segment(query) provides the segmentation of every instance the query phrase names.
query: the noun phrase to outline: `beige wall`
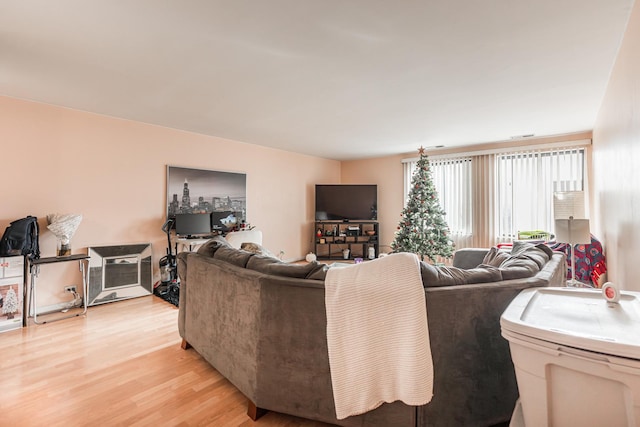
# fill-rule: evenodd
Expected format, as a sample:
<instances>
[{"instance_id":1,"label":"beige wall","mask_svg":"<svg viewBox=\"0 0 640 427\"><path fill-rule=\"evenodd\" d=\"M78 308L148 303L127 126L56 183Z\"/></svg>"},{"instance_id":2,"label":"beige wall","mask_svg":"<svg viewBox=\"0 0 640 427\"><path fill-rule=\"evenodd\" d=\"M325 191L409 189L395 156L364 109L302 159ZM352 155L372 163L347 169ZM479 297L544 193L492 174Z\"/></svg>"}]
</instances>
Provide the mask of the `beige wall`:
<instances>
[{"instance_id":1,"label":"beige wall","mask_svg":"<svg viewBox=\"0 0 640 427\"><path fill-rule=\"evenodd\" d=\"M159 279L157 268L158 261L166 252L166 236L161 230L166 210L166 165L247 173L247 187L248 221L263 231L265 246L276 254L281 250L285 252L284 259L300 259L311 249L314 212L313 188L317 182L338 182L340 178L340 162L317 158L181 131L0 96L0 142L2 149L2 189L0 201L0 231L11 221L29 215L38 216L41 229L41 256L55 256L55 237L46 228L46 215L52 213L80 213L84 218L72 242L73 253L84 251L89 246L149 242L153 244L154 281ZM65 267L44 266L41 274L42 292L38 292L39 306L65 299L62 289L64 285L80 283L76 265Z\"/></svg>"},{"instance_id":2,"label":"beige wall","mask_svg":"<svg viewBox=\"0 0 640 427\"><path fill-rule=\"evenodd\" d=\"M594 129L593 147L594 171L595 226L598 233L603 236L608 269L608 279L619 285L623 289L640 291L640 264L637 259L640 252L640 54L640 5L636 1L606 92Z\"/></svg>"},{"instance_id":3,"label":"beige wall","mask_svg":"<svg viewBox=\"0 0 640 427\"><path fill-rule=\"evenodd\" d=\"M341 172L341 183L346 184L378 184L378 220L380 224L380 252L391 252L390 244L394 239L404 202L403 197L403 168L401 161L407 155L397 155L363 160L343 161Z\"/></svg>"}]
</instances>

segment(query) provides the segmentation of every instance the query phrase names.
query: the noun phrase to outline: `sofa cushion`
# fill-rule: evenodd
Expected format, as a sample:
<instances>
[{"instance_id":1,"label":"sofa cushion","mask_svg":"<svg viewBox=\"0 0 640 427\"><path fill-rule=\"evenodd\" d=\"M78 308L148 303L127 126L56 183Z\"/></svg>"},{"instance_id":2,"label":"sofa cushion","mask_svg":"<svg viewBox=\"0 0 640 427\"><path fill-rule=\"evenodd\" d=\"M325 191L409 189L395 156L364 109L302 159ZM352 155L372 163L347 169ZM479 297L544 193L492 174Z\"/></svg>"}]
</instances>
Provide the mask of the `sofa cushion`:
<instances>
[{"instance_id":1,"label":"sofa cushion","mask_svg":"<svg viewBox=\"0 0 640 427\"><path fill-rule=\"evenodd\" d=\"M324 264L320 264L319 268L312 272L306 277L307 279L324 281L326 277L326 275L330 267L329 265Z\"/></svg>"},{"instance_id":2,"label":"sofa cushion","mask_svg":"<svg viewBox=\"0 0 640 427\"><path fill-rule=\"evenodd\" d=\"M515 243L511 252L511 256L522 256L530 259L536 262L540 269L548 262L551 257L553 253L551 249L544 244L540 243L535 245L530 243L524 242L515 242Z\"/></svg>"},{"instance_id":3,"label":"sofa cushion","mask_svg":"<svg viewBox=\"0 0 640 427\"><path fill-rule=\"evenodd\" d=\"M493 266L498 267L510 256L509 252L501 250L494 246L488 251L483 260L481 264Z\"/></svg>"},{"instance_id":4,"label":"sofa cushion","mask_svg":"<svg viewBox=\"0 0 640 427\"><path fill-rule=\"evenodd\" d=\"M515 242L508 259L502 262L500 269L504 280L516 279L530 277L536 274L551 258L552 252L546 245L542 244L534 245L530 243L522 242Z\"/></svg>"},{"instance_id":5,"label":"sofa cushion","mask_svg":"<svg viewBox=\"0 0 640 427\"><path fill-rule=\"evenodd\" d=\"M493 282L502 280L501 272L497 267L486 265L471 269L463 269L455 267L435 266L425 262L421 262L421 274L424 287L451 286L456 285Z\"/></svg>"},{"instance_id":6,"label":"sofa cushion","mask_svg":"<svg viewBox=\"0 0 640 427\"><path fill-rule=\"evenodd\" d=\"M246 267L248 261L254 254L246 251L233 248L229 246L222 246L216 250L213 256L214 259L227 262L234 265L244 268Z\"/></svg>"},{"instance_id":7,"label":"sofa cushion","mask_svg":"<svg viewBox=\"0 0 640 427\"><path fill-rule=\"evenodd\" d=\"M224 237L220 236L216 236L205 243L198 248L197 253L210 257L212 257L217 250L222 247L230 247L230 246Z\"/></svg>"},{"instance_id":8,"label":"sofa cushion","mask_svg":"<svg viewBox=\"0 0 640 427\"><path fill-rule=\"evenodd\" d=\"M296 278L311 278L318 270L322 270L323 265L315 261L307 264L292 264L284 262L272 257L261 255L254 255L248 260L246 268L266 274Z\"/></svg>"}]
</instances>

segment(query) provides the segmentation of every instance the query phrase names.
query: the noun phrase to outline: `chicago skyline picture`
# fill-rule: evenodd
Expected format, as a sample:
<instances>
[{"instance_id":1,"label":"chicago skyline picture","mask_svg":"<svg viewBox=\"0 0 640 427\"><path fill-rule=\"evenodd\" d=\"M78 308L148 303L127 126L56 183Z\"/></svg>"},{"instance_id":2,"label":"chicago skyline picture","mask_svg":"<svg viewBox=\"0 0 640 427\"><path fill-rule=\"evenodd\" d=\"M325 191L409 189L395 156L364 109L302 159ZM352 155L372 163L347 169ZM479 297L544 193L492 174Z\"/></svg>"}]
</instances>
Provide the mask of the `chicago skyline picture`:
<instances>
[{"instance_id":1,"label":"chicago skyline picture","mask_svg":"<svg viewBox=\"0 0 640 427\"><path fill-rule=\"evenodd\" d=\"M174 218L176 214L193 214L230 211L235 212L239 220L246 220L246 174L168 166L167 171L167 219Z\"/></svg>"}]
</instances>

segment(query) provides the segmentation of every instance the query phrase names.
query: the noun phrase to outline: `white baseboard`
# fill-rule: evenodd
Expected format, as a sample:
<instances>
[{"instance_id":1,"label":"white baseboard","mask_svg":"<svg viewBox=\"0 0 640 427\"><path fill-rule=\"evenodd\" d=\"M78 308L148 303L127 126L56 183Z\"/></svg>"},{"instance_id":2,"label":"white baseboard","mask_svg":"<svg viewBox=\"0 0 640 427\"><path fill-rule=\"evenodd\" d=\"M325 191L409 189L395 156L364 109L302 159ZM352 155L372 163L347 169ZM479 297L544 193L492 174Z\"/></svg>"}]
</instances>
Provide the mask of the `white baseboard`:
<instances>
[{"instance_id":1,"label":"white baseboard","mask_svg":"<svg viewBox=\"0 0 640 427\"><path fill-rule=\"evenodd\" d=\"M70 301L46 306L41 306L37 308L37 314L42 315L60 311L73 308L82 307L84 302L80 298L74 305L74 301ZM33 310L31 307L29 310L29 316L33 318Z\"/></svg>"}]
</instances>

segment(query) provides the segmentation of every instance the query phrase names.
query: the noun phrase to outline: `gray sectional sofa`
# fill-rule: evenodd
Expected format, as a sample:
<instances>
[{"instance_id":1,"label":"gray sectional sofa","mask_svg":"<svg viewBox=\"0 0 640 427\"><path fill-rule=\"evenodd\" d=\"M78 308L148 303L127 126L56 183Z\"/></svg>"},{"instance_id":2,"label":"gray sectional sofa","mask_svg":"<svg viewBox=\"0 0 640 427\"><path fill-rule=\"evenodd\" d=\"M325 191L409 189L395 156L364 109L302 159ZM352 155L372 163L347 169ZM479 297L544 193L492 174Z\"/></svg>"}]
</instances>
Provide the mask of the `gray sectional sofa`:
<instances>
[{"instance_id":1,"label":"gray sectional sofa","mask_svg":"<svg viewBox=\"0 0 640 427\"><path fill-rule=\"evenodd\" d=\"M229 247L223 239L213 239L194 253L183 252L178 255L178 270L181 282L179 308L179 330L185 348L192 347L247 397L250 417L256 419L265 409L344 426L490 426L509 420L518 396L516 380L507 342L500 335L499 317L513 298L526 287L564 286L566 271L564 254L528 244L516 245L510 254L495 250L468 249L455 252L453 267L435 267L423 262L422 272L434 369L434 395L430 403L419 407L408 406L401 402L387 403L363 415L336 420L326 341L326 319L323 281L329 266L317 263L288 264L267 256Z\"/></svg>"}]
</instances>

